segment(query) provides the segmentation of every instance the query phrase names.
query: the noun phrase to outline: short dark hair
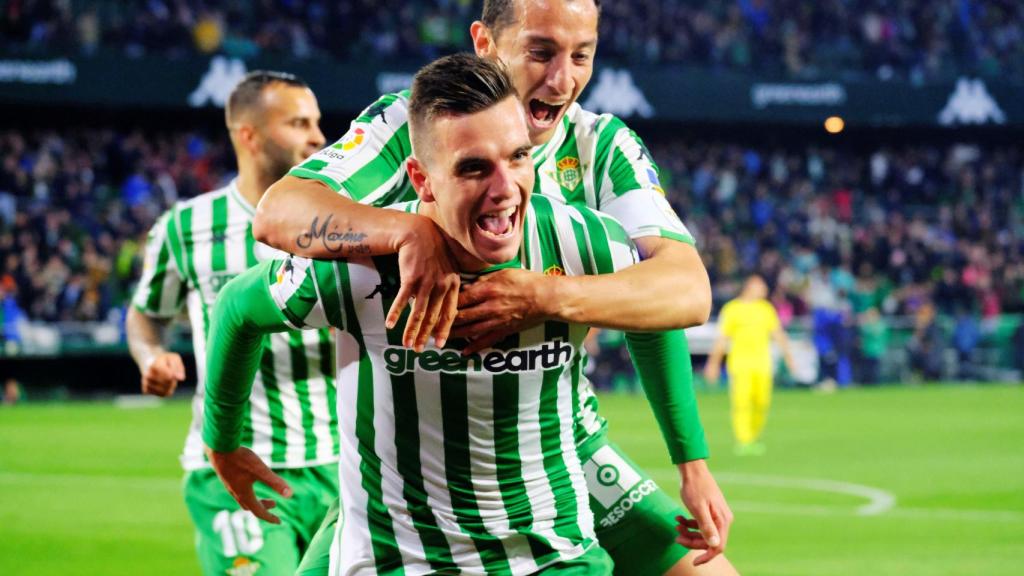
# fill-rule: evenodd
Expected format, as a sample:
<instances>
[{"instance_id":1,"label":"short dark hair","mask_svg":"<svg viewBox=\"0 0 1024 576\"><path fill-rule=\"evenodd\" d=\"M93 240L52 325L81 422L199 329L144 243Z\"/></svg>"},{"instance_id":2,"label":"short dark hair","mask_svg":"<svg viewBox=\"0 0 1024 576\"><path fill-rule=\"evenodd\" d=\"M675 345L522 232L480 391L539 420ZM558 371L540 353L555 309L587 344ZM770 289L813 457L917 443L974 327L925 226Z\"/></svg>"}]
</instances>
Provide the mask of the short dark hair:
<instances>
[{"instance_id":1,"label":"short dark hair","mask_svg":"<svg viewBox=\"0 0 1024 576\"><path fill-rule=\"evenodd\" d=\"M261 105L261 96L263 89L272 84L279 83L294 87L309 88L305 81L292 74L278 71L255 70L249 73L237 84L230 94L225 107L226 122L230 128L233 123L233 119L237 120L239 115L245 112L256 108Z\"/></svg>"},{"instance_id":2,"label":"short dark hair","mask_svg":"<svg viewBox=\"0 0 1024 576\"><path fill-rule=\"evenodd\" d=\"M502 31L516 21L515 0L484 0L482 9L481 20L488 28L495 39L499 36ZM594 3L600 16L601 4L601 0L592 0Z\"/></svg>"},{"instance_id":3,"label":"short dark hair","mask_svg":"<svg viewBox=\"0 0 1024 576\"><path fill-rule=\"evenodd\" d=\"M409 119L414 149L425 150L416 144L425 134L427 125L436 118L447 116L473 114L490 108L516 94L512 81L504 65L498 61L483 58L467 53L458 53L438 59L421 69L414 77L408 109Z\"/></svg>"}]
</instances>

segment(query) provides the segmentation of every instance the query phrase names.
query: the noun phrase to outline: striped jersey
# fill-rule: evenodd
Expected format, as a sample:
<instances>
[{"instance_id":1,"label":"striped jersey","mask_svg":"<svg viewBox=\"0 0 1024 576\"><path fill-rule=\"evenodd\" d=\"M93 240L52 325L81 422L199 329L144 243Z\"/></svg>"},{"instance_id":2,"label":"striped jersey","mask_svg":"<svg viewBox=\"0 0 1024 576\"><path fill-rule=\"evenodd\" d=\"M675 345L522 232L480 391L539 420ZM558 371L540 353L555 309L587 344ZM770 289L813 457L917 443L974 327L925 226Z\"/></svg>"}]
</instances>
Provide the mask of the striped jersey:
<instances>
[{"instance_id":1,"label":"striped jersey","mask_svg":"<svg viewBox=\"0 0 1024 576\"><path fill-rule=\"evenodd\" d=\"M459 352L465 342L452 342L442 349L431 346L420 353L402 346L404 319L393 329L385 330L385 317L401 284L396 255L344 261L312 260L294 256L261 269L272 297L289 327L304 328L338 327L338 408L342 446L339 468L342 520L331 551L331 574L531 574L552 563L577 557L595 543L593 520L574 434L582 420L592 417L585 408L592 393L583 376L582 343L588 327L551 321L511 336L497 346L466 357ZM534 196L526 213L523 244L516 260L489 270L514 266L543 273L577 275L613 272L637 262L637 253L624 229L608 216ZM416 212L418 201L401 207Z\"/></svg>"},{"instance_id":2,"label":"striped jersey","mask_svg":"<svg viewBox=\"0 0 1024 576\"><path fill-rule=\"evenodd\" d=\"M575 102L565 114L551 140L532 151L536 174L534 193L574 206L585 206L609 215L618 220L631 238L658 236L693 244L693 237L666 200L660 182L658 169L642 140L618 118L609 114L598 115L584 110ZM416 195L407 177L405 163L412 153L407 122L409 90L382 96L351 123L350 129L340 140L324 149L290 171L291 176L317 180L358 202L381 207L414 199ZM605 421L597 412L597 398L591 393L586 409L588 417L580 421L587 426L577 430L580 441L603 429Z\"/></svg>"},{"instance_id":3,"label":"striped jersey","mask_svg":"<svg viewBox=\"0 0 1024 576\"><path fill-rule=\"evenodd\" d=\"M234 181L225 187L176 204L156 222L147 241L143 273L133 299L133 306L150 317L174 317L187 303L198 373L197 388L192 401L193 416L181 459L186 471L209 466L204 453L201 434L206 362L206 338L212 306L220 289L232 278L266 259L285 254L254 241L251 224L255 209L240 193ZM263 342L264 349L243 428L243 442L273 468L297 468L336 462L338 457L337 419L333 408L336 398L333 346L327 329L312 332L294 331L270 335Z\"/></svg>"}]
</instances>

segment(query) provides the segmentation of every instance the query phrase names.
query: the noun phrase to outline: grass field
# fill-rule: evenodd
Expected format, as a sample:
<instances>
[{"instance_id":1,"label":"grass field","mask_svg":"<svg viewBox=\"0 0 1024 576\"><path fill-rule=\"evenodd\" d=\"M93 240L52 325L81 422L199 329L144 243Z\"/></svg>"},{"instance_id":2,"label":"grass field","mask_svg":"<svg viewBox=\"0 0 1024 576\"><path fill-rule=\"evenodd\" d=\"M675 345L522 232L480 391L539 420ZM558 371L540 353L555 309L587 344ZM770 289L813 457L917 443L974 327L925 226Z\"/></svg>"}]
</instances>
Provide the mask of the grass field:
<instances>
[{"instance_id":1,"label":"grass field","mask_svg":"<svg viewBox=\"0 0 1024 576\"><path fill-rule=\"evenodd\" d=\"M823 395L800 392L778 392L766 435L768 455L740 458L732 455L725 394L701 395L702 413L714 455L711 464L737 516L727 552L741 573L755 575L1024 575L1024 387L897 387ZM105 403L26 405L0 409L0 576L198 574L190 525L180 495L181 474L176 458L189 416L186 402L170 402L154 408L124 409ZM676 479L643 398L605 395L601 405L612 426L611 436L667 490L675 493Z\"/></svg>"}]
</instances>

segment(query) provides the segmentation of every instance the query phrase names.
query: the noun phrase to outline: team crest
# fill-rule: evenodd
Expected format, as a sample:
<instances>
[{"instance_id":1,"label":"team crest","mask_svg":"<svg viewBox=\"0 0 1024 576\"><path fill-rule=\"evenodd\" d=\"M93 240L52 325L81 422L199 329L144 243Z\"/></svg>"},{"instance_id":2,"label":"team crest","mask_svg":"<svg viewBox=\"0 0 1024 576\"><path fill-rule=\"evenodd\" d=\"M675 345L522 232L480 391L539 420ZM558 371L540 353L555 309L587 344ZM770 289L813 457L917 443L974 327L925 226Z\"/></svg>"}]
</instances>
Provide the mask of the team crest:
<instances>
[{"instance_id":1,"label":"team crest","mask_svg":"<svg viewBox=\"0 0 1024 576\"><path fill-rule=\"evenodd\" d=\"M544 271L544 275L549 276L565 276L565 272L560 266L556 265L552 265Z\"/></svg>"},{"instance_id":2,"label":"team crest","mask_svg":"<svg viewBox=\"0 0 1024 576\"><path fill-rule=\"evenodd\" d=\"M253 576L257 574L261 567L261 563L250 559L243 556L239 556L234 559L232 566L225 571L229 576Z\"/></svg>"},{"instance_id":3,"label":"team crest","mask_svg":"<svg viewBox=\"0 0 1024 576\"><path fill-rule=\"evenodd\" d=\"M557 178L559 183L566 189L570 191L574 190L579 184L581 180L580 164L578 159L574 157L566 157L556 163L557 171Z\"/></svg>"}]
</instances>

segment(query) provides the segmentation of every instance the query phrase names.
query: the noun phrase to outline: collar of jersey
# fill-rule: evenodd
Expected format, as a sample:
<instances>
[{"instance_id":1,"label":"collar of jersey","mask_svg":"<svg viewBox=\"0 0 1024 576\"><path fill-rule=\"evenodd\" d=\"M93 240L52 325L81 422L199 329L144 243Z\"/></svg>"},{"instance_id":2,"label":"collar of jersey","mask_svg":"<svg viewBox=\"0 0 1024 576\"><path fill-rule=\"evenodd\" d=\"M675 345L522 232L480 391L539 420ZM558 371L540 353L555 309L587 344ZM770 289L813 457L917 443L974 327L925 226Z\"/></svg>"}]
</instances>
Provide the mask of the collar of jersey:
<instances>
[{"instance_id":1,"label":"collar of jersey","mask_svg":"<svg viewBox=\"0 0 1024 576\"><path fill-rule=\"evenodd\" d=\"M535 165L539 165L545 161L552 151L558 150L565 139L568 132L570 121L570 117L574 115L575 110L578 108L579 104L574 102L563 116L556 131L548 141L541 145L533 148L532 155Z\"/></svg>"},{"instance_id":2,"label":"collar of jersey","mask_svg":"<svg viewBox=\"0 0 1024 576\"><path fill-rule=\"evenodd\" d=\"M238 188L237 183L238 177L232 179L228 186L229 195L251 216L254 216L256 210L241 194Z\"/></svg>"}]
</instances>

